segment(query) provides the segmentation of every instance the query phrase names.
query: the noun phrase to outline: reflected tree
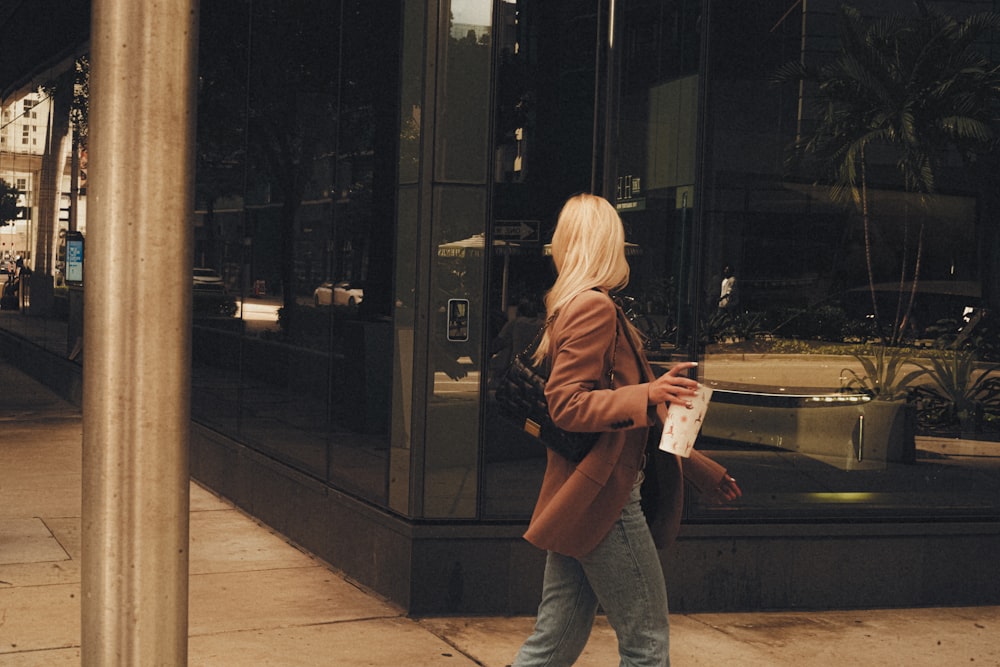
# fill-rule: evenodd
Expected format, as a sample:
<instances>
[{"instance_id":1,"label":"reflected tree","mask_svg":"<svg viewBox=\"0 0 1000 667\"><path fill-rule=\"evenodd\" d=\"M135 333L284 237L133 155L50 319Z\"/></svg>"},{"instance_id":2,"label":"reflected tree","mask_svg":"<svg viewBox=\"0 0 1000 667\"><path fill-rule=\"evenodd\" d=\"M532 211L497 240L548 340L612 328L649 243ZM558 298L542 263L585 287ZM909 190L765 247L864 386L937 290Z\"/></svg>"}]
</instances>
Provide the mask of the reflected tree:
<instances>
[{"instance_id":1,"label":"reflected tree","mask_svg":"<svg viewBox=\"0 0 1000 667\"><path fill-rule=\"evenodd\" d=\"M199 194L206 204L229 194L242 193L250 203L279 205L279 259L284 307L294 306L297 292L294 249L297 213L314 178L317 160L334 152L336 136L337 38L339 4L315 0L247 0L239 2L209 4L203 8L199 108L199 160L203 177L199 177Z\"/></svg>"},{"instance_id":2,"label":"reflected tree","mask_svg":"<svg viewBox=\"0 0 1000 667\"><path fill-rule=\"evenodd\" d=\"M919 281L923 231L921 227L910 267L900 266L900 305L890 328L877 308L872 253L872 228L868 194L873 164L894 163L899 186L912 193L931 195L937 191L937 181L947 161L957 153L972 172L982 172L984 156L997 153L995 112L1000 99L1000 68L977 49L992 31L1000 30L1000 15L980 12L960 22L917 0L915 14L866 19L856 8L844 5L839 14L839 49L830 61L815 68L799 61L784 66L775 77L778 82L801 81L809 86L804 93L813 103L816 124L798 138L790 157L797 167L804 167L832 185L835 198L858 205L862 217L868 278L875 318L886 342L897 343L905 330ZM908 272L912 279L906 307L902 307L903 286Z\"/></svg>"},{"instance_id":3,"label":"reflected tree","mask_svg":"<svg viewBox=\"0 0 1000 667\"><path fill-rule=\"evenodd\" d=\"M393 164L398 128L394 107L387 103L397 91L395 51L398 5L384 1L341 0L238 0L202 5L200 62L198 198L211 217L213 203L224 196L242 195L248 205L276 206L277 216L258 216L258 224L277 225L276 246L284 306L292 309L297 295L304 294L313 286L296 267L297 222L303 201L330 201L333 214L326 250L333 264L341 246L363 247L369 262L384 262L392 242L394 170L385 167ZM388 313L390 301L389 275L378 271L364 297L363 308ZM355 267L325 266L326 277L362 279L360 260ZM374 183L372 173L384 175Z\"/></svg>"},{"instance_id":4,"label":"reflected tree","mask_svg":"<svg viewBox=\"0 0 1000 667\"><path fill-rule=\"evenodd\" d=\"M207 263L213 266L216 260L215 208L218 201L232 197L243 197L247 170L247 71L249 60L249 2L205 3L200 10L199 76L198 81L196 166L195 190L196 207L206 210L204 223Z\"/></svg>"}]
</instances>

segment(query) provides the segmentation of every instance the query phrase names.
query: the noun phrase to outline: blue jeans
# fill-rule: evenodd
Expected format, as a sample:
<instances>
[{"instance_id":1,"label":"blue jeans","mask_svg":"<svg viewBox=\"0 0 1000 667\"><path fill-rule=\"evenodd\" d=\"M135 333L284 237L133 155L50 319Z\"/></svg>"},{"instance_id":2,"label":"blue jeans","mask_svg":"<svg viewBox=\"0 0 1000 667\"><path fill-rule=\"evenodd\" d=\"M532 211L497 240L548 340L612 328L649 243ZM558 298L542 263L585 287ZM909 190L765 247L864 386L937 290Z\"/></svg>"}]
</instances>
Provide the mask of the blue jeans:
<instances>
[{"instance_id":1,"label":"blue jeans","mask_svg":"<svg viewBox=\"0 0 1000 667\"><path fill-rule=\"evenodd\" d=\"M639 493L637 487L620 517L604 540L590 553L579 560L552 552L548 552L541 601L533 633L522 646L512 667L568 667L576 661L587 643L599 603L617 635L622 667L667 667L669 663L669 632L666 587L659 558L639 503Z\"/></svg>"}]
</instances>

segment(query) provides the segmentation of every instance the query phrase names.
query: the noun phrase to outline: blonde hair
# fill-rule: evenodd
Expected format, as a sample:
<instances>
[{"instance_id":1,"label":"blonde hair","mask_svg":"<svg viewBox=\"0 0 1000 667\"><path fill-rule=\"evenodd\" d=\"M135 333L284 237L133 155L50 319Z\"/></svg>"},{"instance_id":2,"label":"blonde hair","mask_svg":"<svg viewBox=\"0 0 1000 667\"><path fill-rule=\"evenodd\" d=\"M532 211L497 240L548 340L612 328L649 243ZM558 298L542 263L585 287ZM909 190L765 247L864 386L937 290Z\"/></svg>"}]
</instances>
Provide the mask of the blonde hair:
<instances>
[{"instance_id":1,"label":"blonde hair","mask_svg":"<svg viewBox=\"0 0 1000 667\"><path fill-rule=\"evenodd\" d=\"M595 288L610 292L621 289L628 284L630 271L625 254L625 239L623 225L615 208L604 198L588 194L579 194L570 198L564 205L559 215L552 241L552 256L558 272L557 278L545 298L546 311L552 317L577 294ZM537 364L548 354L550 346L549 332L547 328L533 357Z\"/></svg>"}]
</instances>

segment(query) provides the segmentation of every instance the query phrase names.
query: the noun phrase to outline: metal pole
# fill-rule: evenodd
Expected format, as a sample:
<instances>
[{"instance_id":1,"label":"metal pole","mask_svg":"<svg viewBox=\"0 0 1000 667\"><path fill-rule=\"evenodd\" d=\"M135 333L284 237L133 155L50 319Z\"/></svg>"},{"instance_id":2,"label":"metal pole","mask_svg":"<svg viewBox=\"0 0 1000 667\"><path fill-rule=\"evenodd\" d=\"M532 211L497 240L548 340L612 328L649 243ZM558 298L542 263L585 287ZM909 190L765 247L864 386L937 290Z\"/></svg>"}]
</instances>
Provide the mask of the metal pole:
<instances>
[{"instance_id":1,"label":"metal pole","mask_svg":"<svg viewBox=\"0 0 1000 667\"><path fill-rule=\"evenodd\" d=\"M707 194L711 179L711 171L714 167L711 161L709 134L710 117L711 55L710 33L712 28L711 15L713 0L706 0L702 4L698 88L698 97L695 178L692 203L693 207L688 293L692 295L690 302L690 333L688 355L688 360L697 360L700 354L703 302L705 278L703 274L704 256L704 236L706 232L705 210L710 203ZM701 379L702 371L700 366L693 369L692 378Z\"/></svg>"},{"instance_id":2,"label":"metal pole","mask_svg":"<svg viewBox=\"0 0 1000 667\"><path fill-rule=\"evenodd\" d=\"M197 0L138 2L131 0L94 0L92 7L91 139L84 342L81 665L186 665L187 659L191 294L193 188L192 184L197 40Z\"/></svg>"}]
</instances>

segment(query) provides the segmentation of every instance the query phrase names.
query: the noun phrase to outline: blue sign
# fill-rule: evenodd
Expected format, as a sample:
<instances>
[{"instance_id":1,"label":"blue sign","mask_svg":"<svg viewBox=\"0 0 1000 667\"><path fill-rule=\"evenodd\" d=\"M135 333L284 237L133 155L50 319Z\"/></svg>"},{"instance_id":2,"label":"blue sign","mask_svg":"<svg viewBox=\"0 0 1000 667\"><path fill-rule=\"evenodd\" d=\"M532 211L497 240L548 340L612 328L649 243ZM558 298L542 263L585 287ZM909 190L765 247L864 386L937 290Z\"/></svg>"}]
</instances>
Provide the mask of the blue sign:
<instances>
[{"instance_id":1,"label":"blue sign","mask_svg":"<svg viewBox=\"0 0 1000 667\"><path fill-rule=\"evenodd\" d=\"M82 235L77 233L68 235L66 241L66 279L68 283L77 284L82 284L83 280L84 240Z\"/></svg>"}]
</instances>

